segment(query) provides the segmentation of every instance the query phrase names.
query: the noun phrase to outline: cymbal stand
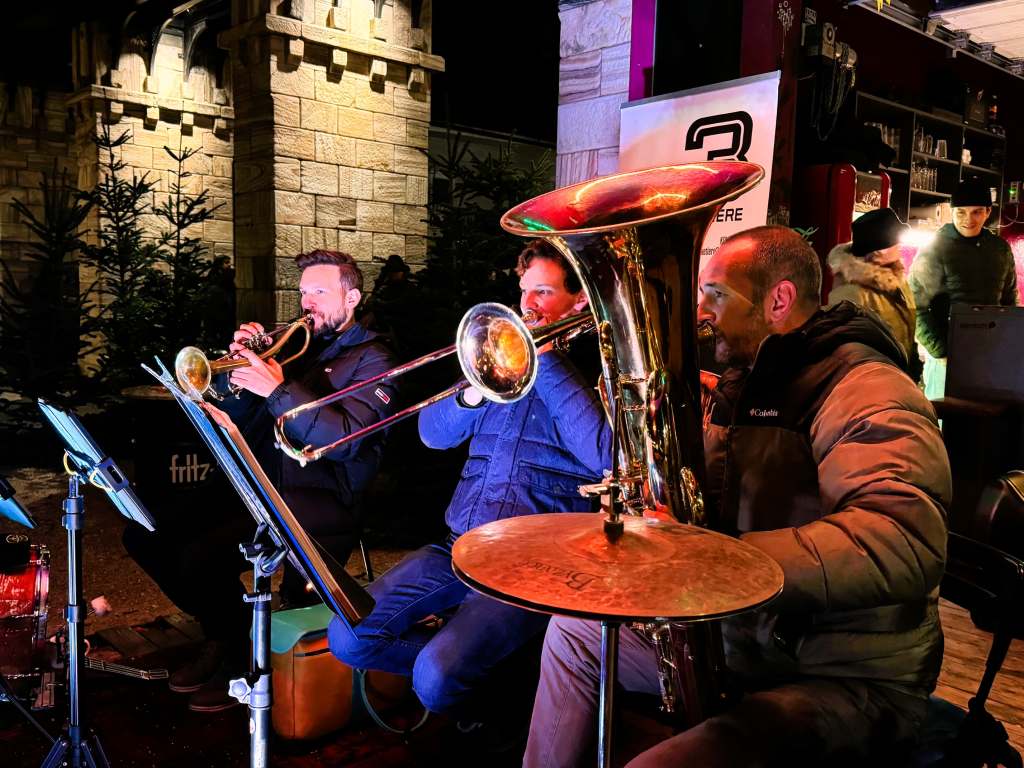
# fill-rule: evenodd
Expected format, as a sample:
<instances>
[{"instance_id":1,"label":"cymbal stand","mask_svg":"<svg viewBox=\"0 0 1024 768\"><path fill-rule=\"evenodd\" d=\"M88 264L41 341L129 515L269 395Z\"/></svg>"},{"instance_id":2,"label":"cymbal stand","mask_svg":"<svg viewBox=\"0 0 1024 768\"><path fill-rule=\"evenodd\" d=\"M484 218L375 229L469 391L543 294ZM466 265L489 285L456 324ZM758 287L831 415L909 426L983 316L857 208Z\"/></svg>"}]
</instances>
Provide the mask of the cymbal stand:
<instances>
[{"instance_id":1,"label":"cymbal stand","mask_svg":"<svg viewBox=\"0 0 1024 768\"><path fill-rule=\"evenodd\" d=\"M68 713L67 724L42 764L42 768L109 768L109 762L96 735L82 727L80 715L79 662L84 656L84 615L81 591L82 561L79 551L84 520L84 498L80 491L81 478L78 473L70 473L68 495L63 504L62 524L67 532L68 584L67 606L65 610L68 656Z\"/></svg>"},{"instance_id":2,"label":"cymbal stand","mask_svg":"<svg viewBox=\"0 0 1024 768\"><path fill-rule=\"evenodd\" d=\"M270 655L271 631L271 578L287 554L287 550L276 542L265 524L260 524L252 542L240 544L240 549L247 560L253 564L253 591L242 598L253 606L252 643L252 659L250 673L244 677L232 679L229 684L229 694L249 707L250 761L251 768L266 768L268 761L268 744L272 699Z\"/></svg>"}]
</instances>

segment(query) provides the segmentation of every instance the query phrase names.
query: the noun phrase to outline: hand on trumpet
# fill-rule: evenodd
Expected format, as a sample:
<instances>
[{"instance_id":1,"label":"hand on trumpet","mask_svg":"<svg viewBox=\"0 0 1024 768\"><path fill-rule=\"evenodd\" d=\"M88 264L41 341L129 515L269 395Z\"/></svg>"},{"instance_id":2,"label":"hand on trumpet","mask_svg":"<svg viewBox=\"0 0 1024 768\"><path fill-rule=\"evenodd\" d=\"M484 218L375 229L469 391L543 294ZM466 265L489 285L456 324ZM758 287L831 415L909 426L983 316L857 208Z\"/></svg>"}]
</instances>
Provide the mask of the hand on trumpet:
<instances>
[{"instance_id":1,"label":"hand on trumpet","mask_svg":"<svg viewBox=\"0 0 1024 768\"><path fill-rule=\"evenodd\" d=\"M244 323L234 333L232 342L229 346L229 352L235 356L243 349L251 349L254 340L266 336L266 332L263 326L257 322Z\"/></svg>"},{"instance_id":2,"label":"hand on trumpet","mask_svg":"<svg viewBox=\"0 0 1024 768\"><path fill-rule=\"evenodd\" d=\"M273 358L262 359L254 352L239 344L233 343L230 350L249 361L250 365L234 369L230 375L230 384L265 398L269 396L284 380L283 367Z\"/></svg>"}]
</instances>

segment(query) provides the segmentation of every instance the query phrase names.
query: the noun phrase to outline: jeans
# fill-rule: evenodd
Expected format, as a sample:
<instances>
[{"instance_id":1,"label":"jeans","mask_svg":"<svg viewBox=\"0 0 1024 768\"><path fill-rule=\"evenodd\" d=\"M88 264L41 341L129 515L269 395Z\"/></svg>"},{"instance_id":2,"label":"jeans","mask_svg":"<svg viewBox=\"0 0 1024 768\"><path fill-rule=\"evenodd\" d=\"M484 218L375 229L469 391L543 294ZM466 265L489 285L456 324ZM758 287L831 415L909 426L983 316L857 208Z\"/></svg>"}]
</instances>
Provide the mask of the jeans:
<instances>
[{"instance_id":1,"label":"jeans","mask_svg":"<svg viewBox=\"0 0 1024 768\"><path fill-rule=\"evenodd\" d=\"M632 759L627 768L690 768L730 768L822 766L911 742L924 716L927 699L866 680L831 678L801 678L764 690L747 692L733 708L662 742ZM525 767L582 765L595 750L600 662L600 624L558 617L551 621L545 638L541 674L524 762ZM657 694L659 690L653 646L634 632L621 629L617 683L628 691Z\"/></svg>"},{"instance_id":2,"label":"jeans","mask_svg":"<svg viewBox=\"0 0 1024 768\"><path fill-rule=\"evenodd\" d=\"M327 629L330 649L337 658L354 667L411 675L413 688L423 705L431 711L481 720L481 689L497 665L542 633L550 617L507 605L469 590L451 571L451 538L443 544L429 545L413 552L367 588L377 603L370 615L353 628L335 616ZM437 631L420 623L425 617L455 612Z\"/></svg>"}]
</instances>

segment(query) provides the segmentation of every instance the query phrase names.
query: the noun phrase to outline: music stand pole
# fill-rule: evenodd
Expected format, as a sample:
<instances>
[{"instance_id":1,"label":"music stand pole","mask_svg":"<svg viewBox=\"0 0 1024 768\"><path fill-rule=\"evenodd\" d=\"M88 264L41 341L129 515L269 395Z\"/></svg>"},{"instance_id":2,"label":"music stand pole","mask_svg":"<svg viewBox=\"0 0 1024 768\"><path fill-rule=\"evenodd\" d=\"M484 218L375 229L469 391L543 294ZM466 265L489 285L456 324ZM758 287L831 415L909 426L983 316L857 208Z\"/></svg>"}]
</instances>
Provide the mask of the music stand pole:
<instances>
[{"instance_id":1,"label":"music stand pole","mask_svg":"<svg viewBox=\"0 0 1024 768\"><path fill-rule=\"evenodd\" d=\"M271 722L272 684L270 657L271 629L271 578L288 552L274 543L266 525L260 524L252 542L240 544L240 549L247 560L253 564L253 592L245 595L243 600L253 605L252 642L252 666L248 676L230 680L228 693L243 704L248 704L250 712L250 768L266 768L268 760L268 745Z\"/></svg>"},{"instance_id":2,"label":"music stand pole","mask_svg":"<svg viewBox=\"0 0 1024 768\"><path fill-rule=\"evenodd\" d=\"M58 768L65 765L74 768L109 768L109 764L98 738L94 733L87 732L84 739L80 716L79 687L79 666L84 639L83 627L84 619L81 591L82 562L79 553L84 514L84 498L79 489L80 479L78 473L72 473L69 478L68 496L63 505L62 525L67 530L68 594L65 616L67 628L68 666L68 701L69 712L67 725L42 764L42 768Z\"/></svg>"}]
</instances>

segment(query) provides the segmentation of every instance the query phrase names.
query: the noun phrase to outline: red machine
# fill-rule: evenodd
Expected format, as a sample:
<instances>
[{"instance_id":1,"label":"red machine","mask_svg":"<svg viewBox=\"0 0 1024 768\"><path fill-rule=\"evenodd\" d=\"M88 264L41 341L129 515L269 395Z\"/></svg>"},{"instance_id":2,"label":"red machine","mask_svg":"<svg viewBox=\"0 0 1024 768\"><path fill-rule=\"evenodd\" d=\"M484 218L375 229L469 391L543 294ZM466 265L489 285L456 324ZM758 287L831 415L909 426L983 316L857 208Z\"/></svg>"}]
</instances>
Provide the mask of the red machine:
<instances>
[{"instance_id":1,"label":"red machine","mask_svg":"<svg viewBox=\"0 0 1024 768\"><path fill-rule=\"evenodd\" d=\"M852 222L860 213L890 205L890 176L884 172L868 173L859 171L850 163L810 165L795 172L792 218L791 225L803 231L812 231L809 239L820 259L823 273L822 300L826 300L832 284L832 276L826 265L827 254L837 244L848 242L852 239Z\"/></svg>"}]
</instances>

